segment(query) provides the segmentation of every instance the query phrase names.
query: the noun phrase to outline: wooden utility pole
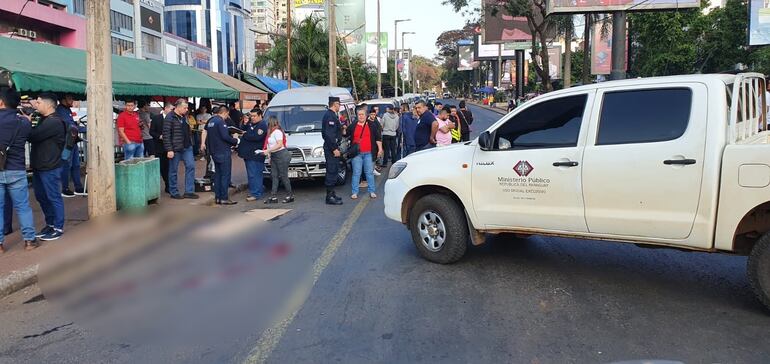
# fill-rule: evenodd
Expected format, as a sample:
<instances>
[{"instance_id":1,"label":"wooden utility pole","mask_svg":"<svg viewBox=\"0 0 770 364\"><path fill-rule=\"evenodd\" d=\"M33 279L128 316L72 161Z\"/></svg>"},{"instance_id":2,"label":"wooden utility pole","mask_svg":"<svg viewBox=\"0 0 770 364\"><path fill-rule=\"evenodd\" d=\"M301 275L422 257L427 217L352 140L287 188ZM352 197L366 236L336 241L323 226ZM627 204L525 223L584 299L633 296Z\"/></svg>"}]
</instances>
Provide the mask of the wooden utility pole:
<instances>
[{"instance_id":1,"label":"wooden utility pole","mask_svg":"<svg viewBox=\"0 0 770 364\"><path fill-rule=\"evenodd\" d=\"M287 88L290 89L292 88L291 67L291 33L292 29L291 10L291 6L292 0L286 0L287 4L287 22L286 26L287 32Z\"/></svg>"},{"instance_id":2,"label":"wooden utility pole","mask_svg":"<svg viewBox=\"0 0 770 364\"><path fill-rule=\"evenodd\" d=\"M626 78L626 40L627 36L626 29L626 13L622 11L613 12L612 33L612 45L611 68L611 73L610 78L613 80L620 80Z\"/></svg>"},{"instance_id":3,"label":"wooden utility pole","mask_svg":"<svg viewBox=\"0 0 770 364\"><path fill-rule=\"evenodd\" d=\"M573 25L574 24L572 15L569 15L570 23L565 30L565 46L566 46L564 54L564 73L563 77L564 83L564 88L571 88L571 62L572 54L571 49Z\"/></svg>"},{"instance_id":4,"label":"wooden utility pole","mask_svg":"<svg viewBox=\"0 0 770 364\"><path fill-rule=\"evenodd\" d=\"M328 24L329 42L329 86L333 87L337 87L337 43L336 20L336 6L334 0L327 0L329 9L327 20Z\"/></svg>"},{"instance_id":5,"label":"wooden utility pole","mask_svg":"<svg viewBox=\"0 0 770 364\"><path fill-rule=\"evenodd\" d=\"M584 49L583 72L583 77L582 81L583 85L589 84L591 79L591 45L590 47L591 39L591 31L592 25L593 15L587 13L585 14L584 39Z\"/></svg>"},{"instance_id":6,"label":"wooden utility pole","mask_svg":"<svg viewBox=\"0 0 770 364\"><path fill-rule=\"evenodd\" d=\"M376 46L377 52L377 92L378 98L382 98L382 85L381 64L381 44L380 21L380 0L377 0L377 48Z\"/></svg>"},{"instance_id":7,"label":"wooden utility pole","mask_svg":"<svg viewBox=\"0 0 770 364\"><path fill-rule=\"evenodd\" d=\"M110 5L108 1L96 0L86 0L87 36L87 114L89 115L87 159L87 173L90 180L87 185L88 191L88 206L89 218L95 218L112 214L116 211L114 148L114 136L112 105L111 47L110 14Z\"/></svg>"}]
</instances>

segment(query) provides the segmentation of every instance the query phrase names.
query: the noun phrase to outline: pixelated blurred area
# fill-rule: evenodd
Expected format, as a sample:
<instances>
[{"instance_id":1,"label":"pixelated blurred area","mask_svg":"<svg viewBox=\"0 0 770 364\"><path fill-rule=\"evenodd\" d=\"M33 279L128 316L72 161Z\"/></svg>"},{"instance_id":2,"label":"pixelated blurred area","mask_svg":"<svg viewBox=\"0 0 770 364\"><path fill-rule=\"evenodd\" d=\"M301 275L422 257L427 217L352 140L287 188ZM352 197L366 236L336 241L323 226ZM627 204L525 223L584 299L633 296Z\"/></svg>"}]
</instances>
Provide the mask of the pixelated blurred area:
<instances>
[{"instance_id":1,"label":"pixelated blurred area","mask_svg":"<svg viewBox=\"0 0 770 364\"><path fill-rule=\"evenodd\" d=\"M191 209L187 207L160 212L151 218L134 217L121 219L120 223L104 221L95 222L83 232L75 249L82 249L78 254L67 254L42 265L39 283L45 299L56 305L78 325L126 343L158 345L170 354L169 347L193 347L204 345L214 337L222 338L253 334L254 328L265 325L286 300L291 288L308 278L307 266L293 261L292 251L296 246L270 230L268 221L285 214L290 210L255 210L236 212L217 209Z\"/></svg>"}]
</instances>

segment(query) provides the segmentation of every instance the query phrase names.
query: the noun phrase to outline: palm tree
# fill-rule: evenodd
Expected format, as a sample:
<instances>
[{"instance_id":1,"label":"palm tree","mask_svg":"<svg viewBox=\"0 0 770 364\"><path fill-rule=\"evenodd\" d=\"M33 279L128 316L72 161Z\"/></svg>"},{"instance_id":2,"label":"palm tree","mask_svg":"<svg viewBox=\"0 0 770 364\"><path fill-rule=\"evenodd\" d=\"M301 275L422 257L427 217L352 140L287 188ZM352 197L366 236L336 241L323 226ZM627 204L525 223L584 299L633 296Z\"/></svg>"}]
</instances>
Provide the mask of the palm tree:
<instances>
[{"instance_id":1,"label":"palm tree","mask_svg":"<svg viewBox=\"0 0 770 364\"><path fill-rule=\"evenodd\" d=\"M328 71L328 35L321 23L321 19L315 16L311 16L299 22L293 22L291 38L292 42L292 75L297 81L307 83L326 83ZM287 61L287 40L285 34L270 34L275 45L268 52L257 56L255 60L255 67L265 69L274 74L283 74L287 71L286 67Z\"/></svg>"}]
</instances>

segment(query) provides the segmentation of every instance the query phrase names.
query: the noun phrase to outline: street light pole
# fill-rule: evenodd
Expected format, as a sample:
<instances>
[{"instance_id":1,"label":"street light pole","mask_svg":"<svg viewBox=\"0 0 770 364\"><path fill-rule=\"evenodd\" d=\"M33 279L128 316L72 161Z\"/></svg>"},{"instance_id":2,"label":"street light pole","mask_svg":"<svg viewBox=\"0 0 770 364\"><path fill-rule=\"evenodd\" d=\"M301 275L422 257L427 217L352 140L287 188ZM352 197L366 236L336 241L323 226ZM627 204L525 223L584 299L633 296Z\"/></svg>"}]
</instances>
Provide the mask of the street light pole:
<instances>
[{"instance_id":1,"label":"street light pole","mask_svg":"<svg viewBox=\"0 0 770 364\"><path fill-rule=\"evenodd\" d=\"M406 48L405 43L405 39L404 36L406 35L417 34L414 32L402 32L401 36L402 38L402 47L405 52ZM402 90L405 95L405 80L402 76ZM411 51L409 54L409 65L410 73L412 68L411 61ZM405 65L406 67L406 62Z\"/></svg>"},{"instance_id":2,"label":"street light pole","mask_svg":"<svg viewBox=\"0 0 770 364\"><path fill-rule=\"evenodd\" d=\"M395 28L394 31L394 38L395 43L394 50L395 55L394 64L394 76L393 80L394 92L394 97L398 97L398 62L400 59L398 44L398 30L397 32L399 22L404 22L412 20L410 19L400 19L394 21Z\"/></svg>"},{"instance_id":3,"label":"street light pole","mask_svg":"<svg viewBox=\"0 0 770 364\"><path fill-rule=\"evenodd\" d=\"M329 42L329 86L333 87L337 87L337 45L336 22L335 8L336 6L334 0L328 0L328 6L329 8L327 20L328 24Z\"/></svg>"},{"instance_id":4,"label":"street light pole","mask_svg":"<svg viewBox=\"0 0 770 364\"><path fill-rule=\"evenodd\" d=\"M378 98L382 98L382 78L380 70L381 70L381 50L380 52L381 44L380 21L380 0L377 0L377 48L376 46L377 54L377 71L376 69L377 77L377 90Z\"/></svg>"},{"instance_id":5,"label":"street light pole","mask_svg":"<svg viewBox=\"0 0 770 364\"><path fill-rule=\"evenodd\" d=\"M291 32L292 28L291 23L292 25L291 14L291 0L286 0L287 6L287 26L286 24L287 32L287 88L290 89L292 88L291 71Z\"/></svg>"},{"instance_id":6,"label":"street light pole","mask_svg":"<svg viewBox=\"0 0 770 364\"><path fill-rule=\"evenodd\" d=\"M112 84L110 38L110 2L99 0L86 0L87 40L87 80L86 93L89 117L87 159L87 172L91 179L88 185L88 208L89 218L95 218L112 214L116 211L115 170L113 153L114 149L112 109Z\"/></svg>"}]
</instances>

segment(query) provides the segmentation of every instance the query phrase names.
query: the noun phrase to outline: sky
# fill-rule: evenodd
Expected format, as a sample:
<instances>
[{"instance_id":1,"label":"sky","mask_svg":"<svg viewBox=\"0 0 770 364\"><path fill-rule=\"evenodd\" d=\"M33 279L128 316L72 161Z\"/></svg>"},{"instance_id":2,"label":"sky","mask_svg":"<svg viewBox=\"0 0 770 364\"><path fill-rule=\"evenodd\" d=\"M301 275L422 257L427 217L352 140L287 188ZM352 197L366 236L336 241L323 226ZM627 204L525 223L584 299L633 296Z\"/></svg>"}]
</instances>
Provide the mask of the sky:
<instances>
[{"instance_id":1,"label":"sky","mask_svg":"<svg viewBox=\"0 0 770 364\"><path fill-rule=\"evenodd\" d=\"M431 59L437 55L437 49L435 45L438 36L444 31L463 28L467 19L459 12L455 12L451 6L442 4L443 0L380 0L381 32L388 32L389 49L394 49L394 20L399 19L412 19L408 22L399 22L398 27L398 36L399 48L403 48L401 44L401 33L411 31L417 34L405 36L406 48L412 48L415 54ZM366 32L377 32L377 0L366 0Z\"/></svg>"}]
</instances>

